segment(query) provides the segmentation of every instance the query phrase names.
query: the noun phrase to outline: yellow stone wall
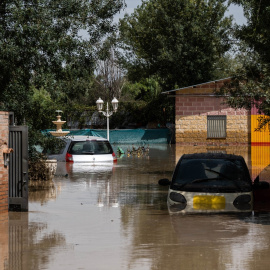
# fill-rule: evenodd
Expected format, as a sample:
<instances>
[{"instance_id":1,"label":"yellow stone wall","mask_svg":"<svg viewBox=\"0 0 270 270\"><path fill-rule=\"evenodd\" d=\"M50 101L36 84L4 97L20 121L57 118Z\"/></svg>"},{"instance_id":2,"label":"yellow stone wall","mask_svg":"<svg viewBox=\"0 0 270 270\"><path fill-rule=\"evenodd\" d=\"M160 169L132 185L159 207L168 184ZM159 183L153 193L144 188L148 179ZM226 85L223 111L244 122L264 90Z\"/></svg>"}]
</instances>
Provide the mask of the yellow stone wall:
<instances>
[{"instance_id":1,"label":"yellow stone wall","mask_svg":"<svg viewBox=\"0 0 270 270\"><path fill-rule=\"evenodd\" d=\"M227 115L227 135L226 139L207 139L207 115L184 115L182 116L176 115L175 125L176 137L176 143L199 144L203 143L212 144L216 144L233 143L242 144L249 143L250 137L250 115Z\"/></svg>"}]
</instances>

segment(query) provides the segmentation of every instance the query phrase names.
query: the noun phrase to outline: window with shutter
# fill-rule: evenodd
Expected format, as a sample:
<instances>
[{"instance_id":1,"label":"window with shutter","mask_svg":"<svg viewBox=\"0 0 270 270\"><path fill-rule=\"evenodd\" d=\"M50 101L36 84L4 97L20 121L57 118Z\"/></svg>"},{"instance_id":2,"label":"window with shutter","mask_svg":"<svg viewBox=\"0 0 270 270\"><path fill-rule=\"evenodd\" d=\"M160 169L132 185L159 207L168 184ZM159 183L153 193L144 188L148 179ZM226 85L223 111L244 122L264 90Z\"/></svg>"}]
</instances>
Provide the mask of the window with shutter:
<instances>
[{"instance_id":1,"label":"window with shutter","mask_svg":"<svg viewBox=\"0 0 270 270\"><path fill-rule=\"evenodd\" d=\"M226 138L226 115L210 115L212 116L207 116L207 138Z\"/></svg>"}]
</instances>

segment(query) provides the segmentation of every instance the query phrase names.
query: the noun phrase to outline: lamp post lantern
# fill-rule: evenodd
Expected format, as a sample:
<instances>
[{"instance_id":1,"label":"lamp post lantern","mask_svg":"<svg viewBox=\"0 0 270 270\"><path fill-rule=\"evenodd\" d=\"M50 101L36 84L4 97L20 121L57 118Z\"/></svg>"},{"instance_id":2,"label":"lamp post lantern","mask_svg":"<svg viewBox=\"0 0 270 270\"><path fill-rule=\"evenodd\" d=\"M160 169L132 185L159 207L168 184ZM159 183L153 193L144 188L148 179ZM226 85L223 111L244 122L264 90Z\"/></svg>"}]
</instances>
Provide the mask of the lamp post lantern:
<instances>
[{"instance_id":1,"label":"lamp post lantern","mask_svg":"<svg viewBox=\"0 0 270 270\"><path fill-rule=\"evenodd\" d=\"M109 111L109 106L107 101L107 104L106 111L102 111L104 103L104 102L100 97L96 102L97 107L98 111L102 113L103 115L107 117L107 138L109 142L109 117L114 113L112 112L116 112L118 108L118 101L115 97L111 102L113 107L113 111Z\"/></svg>"}]
</instances>

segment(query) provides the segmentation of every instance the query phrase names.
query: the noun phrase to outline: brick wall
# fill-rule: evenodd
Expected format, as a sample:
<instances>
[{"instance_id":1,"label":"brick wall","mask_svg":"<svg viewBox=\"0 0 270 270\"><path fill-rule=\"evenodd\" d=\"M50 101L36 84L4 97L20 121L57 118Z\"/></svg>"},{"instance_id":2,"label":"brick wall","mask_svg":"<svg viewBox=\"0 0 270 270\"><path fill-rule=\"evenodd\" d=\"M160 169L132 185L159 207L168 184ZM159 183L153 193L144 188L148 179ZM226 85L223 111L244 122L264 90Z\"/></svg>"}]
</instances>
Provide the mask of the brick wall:
<instances>
[{"instance_id":1,"label":"brick wall","mask_svg":"<svg viewBox=\"0 0 270 270\"><path fill-rule=\"evenodd\" d=\"M9 113L7 112L0 112L0 213L7 212L8 210L8 167L4 167L3 148L8 145L9 127Z\"/></svg>"},{"instance_id":2,"label":"brick wall","mask_svg":"<svg viewBox=\"0 0 270 270\"><path fill-rule=\"evenodd\" d=\"M176 126L176 143L195 144L247 144L250 140L250 113L243 109L233 109L223 104L224 99L209 95L214 89L204 88L204 96L197 94L203 89L187 89L176 96L175 100L176 118L175 122ZM207 115L227 115L227 137L224 139L207 139Z\"/></svg>"}]
</instances>

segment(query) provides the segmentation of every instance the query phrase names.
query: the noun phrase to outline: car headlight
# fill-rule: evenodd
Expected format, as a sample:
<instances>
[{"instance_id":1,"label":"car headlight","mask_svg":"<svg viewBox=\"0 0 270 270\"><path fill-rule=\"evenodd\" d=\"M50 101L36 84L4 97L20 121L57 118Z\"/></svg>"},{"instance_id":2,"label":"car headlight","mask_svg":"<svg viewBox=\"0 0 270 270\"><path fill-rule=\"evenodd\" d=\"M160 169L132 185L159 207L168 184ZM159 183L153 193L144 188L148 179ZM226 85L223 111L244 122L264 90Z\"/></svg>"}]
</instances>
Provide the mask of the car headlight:
<instances>
[{"instance_id":1,"label":"car headlight","mask_svg":"<svg viewBox=\"0 0 270 270\"><path fill-rule=\"evenodd\" d=\"M236 198L233 203L234 206L239 210L250 210L251 206L250 204L251 200L251 196L247 194L243 195L241 195Z\"/></svg>"},{"instance_id":2,"label":"car headlight","mask_svg":"<svg viewBox=\"0 0 270 270\"><path fill-rule=\"evenodd\" d=\"M173 201L180 203L186 204L187 202L185 198L182 194L175 192L171 192L169 196L169 198Z\"/></svg>"}]
</instances>

